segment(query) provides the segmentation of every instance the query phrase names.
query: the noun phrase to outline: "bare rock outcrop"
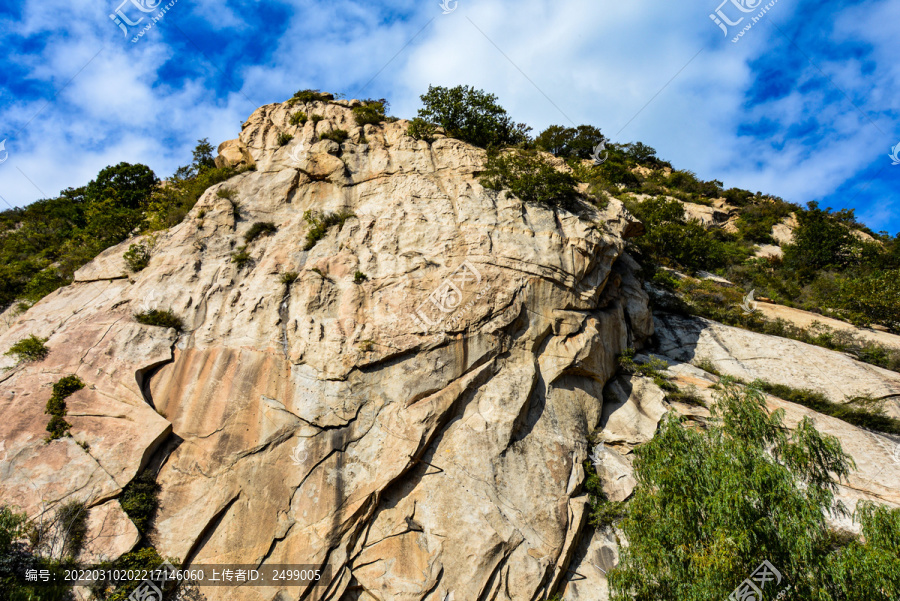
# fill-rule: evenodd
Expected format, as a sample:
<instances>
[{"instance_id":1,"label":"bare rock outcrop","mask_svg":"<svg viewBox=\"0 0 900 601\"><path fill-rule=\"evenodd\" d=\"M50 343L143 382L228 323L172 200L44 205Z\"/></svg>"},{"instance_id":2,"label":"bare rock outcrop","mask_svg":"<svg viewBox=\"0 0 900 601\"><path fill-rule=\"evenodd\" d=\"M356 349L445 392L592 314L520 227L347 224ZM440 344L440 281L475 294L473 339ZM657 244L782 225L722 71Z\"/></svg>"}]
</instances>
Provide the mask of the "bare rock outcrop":
<instances>
[{"instance_id":1,"label":"bare rock outcrop","mask_svg":"<svg viewBox=\"0 0 900 601\"><path fill-rule=\"evenodd\" d=\"M705 390L714 380L688 362L710 361L722 372L819 389L836 401L868 393L896 406L900 378L836 353L694 319L654 316L625 242L643 229L617 199L600 209L586 203L578 214L525 203L508 193L485 190L478 181L486 152L440 134L430 143L409 138L405 120L358 127L351 110L358 100L261 106L245 123L239 139L222 143L216 165L255 166L206 191L183 222L155 237L148 267L129 273L122 256L134 239L107 250L77 272L74 283L46 297L0 331L0 351L31 334L47 339L48 358L24 365L2 355L0 379L0 500L39 517L74 499L90 509L84 560L117 559L141 539L119 503L124 486L147 469L161 486L158 511L146 539L163 555L189 564L302 564L326 568L326 580L316 587L240 587L226 591L228 600L445 601L449 599L534 600L561 590L568 599L603 599L609 591L604 574L617 563L615 532L601 531L586 537L585 461L592 454L610 499L625 500L634 491L633 449L651 439L666 410L704 418L703 410L670 403L650 379L615 377L618 354L659 337L658 352L681 364L671 372ZM822 419L864 467L845 493L896 504L897 471L875 469L883 439ZM71 436L47 442L45 407L55 381L74 373L87 385L66 399ZM172 311L183 322L183 330L139 324L134 314L153 309ZM729 211L705 207L697 217L721 226ZM290 117L298 110L323 118L294 126ZM338 129L348 132L342 144L321 137ZM788 416L794 423L809 411L791 406ZM600 447L591 450L587 437L599 428ZM328 214L330 226L312 227Z\"/></svg>"},{"instance_id":2,"label":"bare rock outcrop","mask_svg":"<svg viewBox=\"0 0 900 601\"><path fill-rule=\"evenodd\" d=\"M583 528L586 499L581 489L588 434L602 421L602 388L616 370L616 353L649 339L653 326L644 293L624 252L624 238L641 227L615 199L603 211L585 204L581 215L525 204L511 195L483 189L477 180L485 152L444 136L429 144L406 136L406 121L358 128L347 105L321 103L268 105L253 113L238 140L223 144L220 163L257 166L206 192L183 223L158 236L148 268L129 275L120 258L133 240L106 251L77 273L76 283L44 298L0 337L0 349L29 334L49 337L47 360L15 367L0 382L0 498L33 514L74 498L88 504L111 543L90 553L115 558L135 543L122 529L117 495L142 469L152 469L163 490L150 541L160 553L190 563L311 564L330 568L328 583L285 593L309 599L477 599L524 599L544 595L562 582ZM67 400L72 437L44 443L45 407L52 382L74 372L88 385ZM310 225L306 212L344 212L346 218L305 250ZM184 321L184 331L141 325L132 316L149 308L171 310ZM279 589L240 587L228 599L274 599ZM247 243L244 236L256 222L271 222L277 230ZM288 122L296 109L325 117L296 128ZM318 137L338 127L350 132L343 145ZM281 130L295 136L285 147L277 142Z\"/></svg>"}]
</instances>

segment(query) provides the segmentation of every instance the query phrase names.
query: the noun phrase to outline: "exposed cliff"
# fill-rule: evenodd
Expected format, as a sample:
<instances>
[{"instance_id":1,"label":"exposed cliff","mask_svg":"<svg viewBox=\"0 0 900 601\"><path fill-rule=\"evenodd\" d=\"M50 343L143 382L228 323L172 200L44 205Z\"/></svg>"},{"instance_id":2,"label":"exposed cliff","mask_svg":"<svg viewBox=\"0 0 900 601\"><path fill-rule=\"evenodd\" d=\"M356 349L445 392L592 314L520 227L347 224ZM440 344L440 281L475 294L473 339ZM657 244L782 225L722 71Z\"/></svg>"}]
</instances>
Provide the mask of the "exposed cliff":
<instances>
[{"instance_id":1,"label":"exposed cliff","mask_svg":"<svg viewBox=\"0 0 900 601\"><path fill-rule=\"evenodd\" d=\"M90 506L87 558L115 558L134 547L140 537L118 502L124 487L146 468L161 486L159 510L147 538L162 555L196 563L312 564L331 567L329 583L306 590L267 588L211 589L209 599L531 600L565 588L566 599L594 599L606 589L602 571L615 564L610 531L585 536L584 462L590 453L588 438L598 427L607 446L601 470L611 497L625 499L632 486L629 450L650 438L665 410L697 411L668 402L650 383L627 377L611 383L619 352L648 344L655 330L648 299L624 246L641 226L615 198L602 210L586 203L579 214L524 203L513 195L484 189L478 181L485 151L440 135L431 143L409 138L405 121L357 127L348 102L263 106L245 123L240 139L222 144L219 162L257 166L206 191L184 222L155 238L148 267L130 274L122 257L132 240L109 249L76 273L75 283L52 293L17 319L0 338L2 350L29 334L47 338L48 357L20 365L5 356L0 384L0 499L35 515L73 498ZM660 345L652 349L669 358L686 386L715 380L687 363L708 360L724 373L796 380L800 372L813 385L846 394L850 389L890 397L900 392L897 374L865 366L830 350L774 347L776 339L697 320L657 317ZM824 417L824 424L845 441L861 470L844 492L899 505L900 467L890 461L891 440ZM87 385L67 399L71 436L45 443L46 405L54 381L76 373ZM183 321L183 331L137 323L133 315L147 309L169 309ZM319 239L308 238L316 214L343 214ZM325 119L294 127L289 118L297 108ZM340 127L350 133L343 145L319 137ZM256 223L272 223L275 230L247 240ZM771 346L775 355L768 362L751 351Z\"/></svg>"}]
</instances>

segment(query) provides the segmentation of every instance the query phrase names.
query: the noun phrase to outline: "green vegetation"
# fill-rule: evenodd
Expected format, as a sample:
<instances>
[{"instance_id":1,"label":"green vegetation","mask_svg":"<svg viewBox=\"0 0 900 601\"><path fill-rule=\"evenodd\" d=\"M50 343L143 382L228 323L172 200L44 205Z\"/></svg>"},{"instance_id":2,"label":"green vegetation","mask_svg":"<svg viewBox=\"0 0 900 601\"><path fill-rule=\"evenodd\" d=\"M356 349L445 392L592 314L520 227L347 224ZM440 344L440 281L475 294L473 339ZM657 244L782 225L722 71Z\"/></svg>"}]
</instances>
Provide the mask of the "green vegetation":
<instances>
[{"instance_id":1,"label":"green vegetation","mask_svg":"<svg viewBox=\"0 0 900 601\"><path fill-rule=\"evenodd\" d=\"M168 328L173 328L178 332L183 331L183 324L181 319L170 310L160 310L152 309L135 315L135 320L144 325L154 326Z\"/></svg>"},{"instance_id":2,"label":"green vegetation","mask_svg":"<svg viewBox=\"0 0 900 601\"><path fill-rule=\"evenodd\" d=\"M236 251L231 254L231 262L235 263L240 270L252 260L251 256L247 249L247 245L243 245L238 247Z\"/></svg>"},{"instance_id":3,"label":"green vegetation","mask_svg":"<svg viewBox=\"0 0 900 601\"><path fill-rule=\"evenodd\" d=\"M75 558L82 548L87 532L87 508L85 503L73 500L62 504L56 511L56 520L59 531L63 533L62 550L62 557Z\"/></svg>"},{"instance_id":4,"label":"green vegetation","mask_svg":"<svg viewBox=\"0 0 900 601\"><path fill-rule=\"evenodd\" d=\"M342 211L335 213L328 213L324 214L314 211L305 211L304 218L310 225L310 229L307 233L304 250L311 250L319 240L325 237L329 229L333 226L338 226L339 231L348 219L356 217L354 213Z\"/></svg>"},{"instance_id":5,"label":"green vegetation","mask_svg":"<svg viewBox=\"0 0 900 601\"><path fill-rule=\"evenodd\" d=\"M300 275L296 272L286 272L280 275L280 279L281 283L287 286L289 286L295 282Z\"/></svg>"},{"instance_id":6,"label":"green vegetation","mask_svg":"<svg viewBox=\"0 0 900 601\"><path fill-rule=\"evenodd\" d=\"M63 566L59 559L46 556L38 552L38 548L42 548L44 541L39 537L42 533L39 527L29 521L24 513L19 513L9 506L0 505L0 599L12 601L67 601L71 598L71 587L62 584L56 585L36 585L25 580L25 573L28 569L47 570L57 583L64 581ZM84 512L65 509L56 513L53 523L64 528L69 527L73 530L64 542L62 553L77 553L75 542L82 531Z\"/></svg>"},{"instance_id":7,"label":"green vegetation","mask_svg":"<svg viewBox=\"0 0 900 601\"><path fill-rule=\"evenodd\" d=\"M797 389L782 385L758 381L753 383L754 387L786 401L801 405L823 414L828 415L865 429L892 434L900 435L900 420L886 416L883 409L884 401L868 398L861 398L853 399L845 403L836 403L829 401L825 395L819 392L805 389Z\"/></svg>"},{"instance_id":8,"label":"green vegetation","mask_svg":"<svg viewBox=\"0 0 900 601\"><path fill-rule=\"evenodd\" d=\"M145 229L150 232L165 229L180 223L207 189L226 180L244 171L228 167L216 168L213 156L213 148L206 138L198 141L191 164L178 168L173 176L168 179L163 186L154 189L145 212ZM255 167L251 166L244 169L251 170Z\"/></svg>"},{"instance_id":9,"label":"green vegetation","mask_svg":"<svg viewBox=\"0 0 900 601\"><path fill-rule=\"evenodd\" d=\"M485 188L496 190L508 189L511 193L526 202L575 211L578 207L577 179L571 174L559 170L538 153L519 149L515 149L503 152L489 151L487 162L479 180Z\"/></svg>"},{"instance_id":10,"label":"green vegetation","mask_svg":"<svg viewBox=\"0 0 900 601\"><path fill-rule=\"evenodd\" d=\"M304 90L297 91L289 101L290 104L316 102L326 102L332 100L333 98L332 94L323 93L316 89L304 89Z\"/></svg>"},{"instance_id":11,"label":"green vegetation","mask_svg":"<svg viewBox=\"0 0 900 601\"><path fill-rule=\"evenodd\" d=\"M761 202L747 205L741 211L736 225L742 238L750 242L765 244L771 244L775 242L771 235L772 228L789 216L794 209L791 205L777 199L767 199Z\"/></svg>"},{"instance_id":12,"label":"green vegetation","mask_svg":"<svg viewBox=\"0 0 900 601\"><path fill-rule=\"evenodd\" d=\"M156 511L158 504L158 495L161 487L156 481L154 475L148 471L144 471L125 486L120 499L120 504L123 510L133 522L140 533L146 535Z\"/></svg>"},{"instance_id":13,"label":"green vegetation","mask_svg":"<svg viewBox=\"0 0 900 601\"><path fill-rule=\"evenodd\" d=\"M123 555L114 562L103 562L97 567L108 573L126 573L130 571L140 573L147 571L159 569L167 562L176 568L180 567L180 561L176 558L163 558L153 546L145 546ZM107 580L96 581L90 590L96 599L104 601L126 601L134 590L140 584L141 580L121 580L117 581ZM172 594L179 583L173 579L163 589L165 599L175 598Z\"/></svg>"},{"instance_id":14,"label":"green vegetation","mask_svg":"<svg viewBox=\"0 0 900 601\"><path fill-rule=\"evenodd\" d=\"M436 126L421 118L417 117L410 121L410 123L407 129L407 135L408 135L418 140L423 140L429 143L433 142L436 131Z\"/></svg>"},{"instance_id":15,"label":"green vegetation","mask_svg":"<svg viewBox=\"0 0 900 601\"><path fill-rule=\"evenodd\" d=\"M544 130L535 138L534 143L537 148L563 158L569 158L588 159L592 157L595 147L607 141L598 128L588 125L582 125L575 128L553 125Z\"/></svg>"},{"instance_id":16,"label":"green vegetation","mask_svg":"<svg viewBox=\"0 0 900 601\"><path fill-rule=\"evenodd\" d=\"M134 273L142 270L149 264L150 256L150 250L145 244L133 244L129 246L129 249L123 255L123 257L129 267Z\"/></svg>"},{"instance_id":17,"label":"green vegetation","mask_svg":"<svg viewBox=\"0 0 900 601\"><path fill-rule=\"evenodd\" d=\"M292 134L283 131L278 134L276 142L280 146L284 146L288 144L293 138Z\"/></svg>"},{"instance_id":18,"label":"green vegetation","mask_svg":"<svg viewBox=\"0 0 900 601\"><path fill-rule=\"evenodd\" d=\"M310 120L311 120L313 124L316 124L324 119L324 118L325 117L320 114L314 114L310 116Z\"/></svg>"},{"instance_id":19,"label":"green vegetation","mask_svg":"<svg viewBox=\"0 0 900 601\"><path fill-rule=\"evenodd\" d=\"M250 243L258 237L262 235L267 235L276 232L277 229L273 222L255 222L250 228L244 236L245 242Z\"/></svg>"},{"instance_id":20,"label":"green vegetation","mask_svg":"<svg viewBox=\"0 0 900 601\"><path fill-rule=\"evenodd\" d=\"M361 271L357 270L354 275L354 282L357 284L361 284L369 279L367 275Z\"/></svg>"},{"instance_id":21,"label":"green vegetation","mask_svg":"<svg viewBox=\"0 0 900 601\"><path fill-rule=\"evenodd\" d=\"M712 270L746 259L750 252L749 248L740 244L735 236L721 230L709 231L697 222L686 219L684 207L680 202L657 197L638 202L626 198L626 207L645 225L646 233L635 240L634 244L640 257L650 258L657 264L684 269L693 272L699 270Z\"/></svg>"},{"instance_id":22,"label":"green vegetation","mask_svg":"<svg viewBox=\"0 0 900 601\"><path fill-rule=\"evenodd\" d=\"M528 143L529 126L514 123L505 110L497 102L497 96L466 86L457 86L453 88L429 86L428 92L420 97L424 106L418 112L418 117L428 122L441 126L448 135L484 148L491 146L500 147Z\"/></svg>"},{"instance_id":23,"label":"green vegetation","mask_svg":"<svg viewBox=\"0 0 900 601\"><path fill-rule=\"evenodd\" d=\"M363 126L367 124L377 125L386 119L385 113L388 109L389 103L385 98L378 100L371 100L363 101L363 105L352 108L353 115L358 126Z\"/></svg>"},{"instance_id":24,"label":"green vegetation","mask_svg":"<svg viewBox=\"0 0 900 601\"><path fill-rule=\"evenodd\" d=\"M858 337L848 332L834 330L820 324L815 324L807 329L796 327L783 320L769 320L757 312L747 314L740 308L745 292L739 288L711 280L686 279L679 281L669 281L663 277L666 272L656 271L653 282L674 291L678 294L677 299L657 301L660 308L671 312L696 315L730 325L769 335L792 339L852 355L858 360L895 371L900 371L900 351L885 347Z\"/></svg>"},{"instance_id":25,"label":"green vegetation","mask_svg":"<svg viewBox=\"0 0 900 601\"><path fill-rule=\"evenodd\" d=\"M212 156L212 145L201 139L194 151L194 160L190 165L180 168L162 186L154 173L145 165L122 163L104 168L87 186L66 189L56 198L40 200L23 209L0 212L0 309L6 308L18 299L33 303L60 287L71 283L75 271L104 250L125 240L137 231L153 231L167 228L179 223L208 187L232 177L237 170L216 168Z\"/></svg>"},{"instance_id":26,"label":"green vegetation","mask_svg":"<svg viewBox=\"0 0 900 601\"><path fill-rule=\"evenodd\" d=\"M900 593L900 558L896 536L900 531L900 511L860 504L856 515L868 528L864 543L834 534L826 525L825 512L839 515L846 510L835 499L836 479L846 478L854 464L835 437L820 434L809 419L804 419L791 434L783 424L783 411L767 414L763 394L724 379L712 419L705 429L687 427L680 417L667 414L653 440L635 450L635 473L638 483L620 525L629 544L620 549L620 564L608 574L613 600L694 601L724 599L766 559L785 576L780 588L791 587L790 598L828 600L895 599Z\"/></svg>"},{"instance_id":27,"label":"green vegetation","mask_svg":"<svg viewBox=\"0 0 900 601\"><path fill-rule=\"evenodd\" d=\"M655 384L664 391L666 400L670 402L677 402L695 406L705 406L704 401L691 390L683 390L670 381L670 377L663 373L668 367L668 362L652 356L647 363L637 363L634 359L636 352L632 347L622 352L617 359L620 368L626 373L651 378Z\"/></svg>"},{"instance_id":28,"label":"green vegetation","mask_svg":"<svg viewBox=\"0 0 900 601\"><path fill-rule=\"evenodd\" d=\"M584 469L586 476L584 487L588 497L589 516L588 520L590 525L595 528L605 528L620 519L625 513L625 503L609 501L602 487L602 483L591 461L587 459L584 463Z\"/></svg>"},{"instance_id":29,"label":"green vegetation","mask_svg":"<svg viewBox=\"0 0 900 601\"><path fill-rule=\"evenodd\" d=\"M33 334L14 343L4 355L14 356L21 362L30 362L43 360L49 354L49 350L46 346L47 338L39 338Z\"/></svg>"},{"instance_id":30,"label":"green vegetation","mask_svg":"<svg viewBox=\"0 0 900 601\"><path fill-rule=\"evenodd\" d=\"M46 428L50 435L45 439L45 443L67 436L71 425L65 419L67 412L65 399L86 385L75 375L70 375L62 378L53 384L52 393L46 404L45 413L51 416Z\"/></svg>"},{"instance_id":31,"label":"green vegetation","mask_svg":"<svg viewBox=\"0 0 900 601\"><path fill-rule=\"evenodd\" d=\"M216 194L218 198L229 199L227 200L234 201L236 198L237 194L235 190L227 187L222 187L217 190Z\"/></svg>"},{"instance_id":32,"label":"green vegetation","mask_svg":"<svg viewBox=\"0 0 900 601\"><path fill-rule=\"evenodd\" d=\"M341 129L335 129L328 132L323 132L320 136L320 140L331 140L341 145L349 136L348 131Z\"/></svg>"},{"instance_id":33,"label":"green vegetation","mask_svg":"<svg viewBox=\"0 0 900 601\"><path fill-rule=\"evenodd\" d=\"M292 114L290 119L290 123L295 126L301 126L305 124L308 120L308 116L303 111L299 111Z\"/></svg>"}]
</instances>

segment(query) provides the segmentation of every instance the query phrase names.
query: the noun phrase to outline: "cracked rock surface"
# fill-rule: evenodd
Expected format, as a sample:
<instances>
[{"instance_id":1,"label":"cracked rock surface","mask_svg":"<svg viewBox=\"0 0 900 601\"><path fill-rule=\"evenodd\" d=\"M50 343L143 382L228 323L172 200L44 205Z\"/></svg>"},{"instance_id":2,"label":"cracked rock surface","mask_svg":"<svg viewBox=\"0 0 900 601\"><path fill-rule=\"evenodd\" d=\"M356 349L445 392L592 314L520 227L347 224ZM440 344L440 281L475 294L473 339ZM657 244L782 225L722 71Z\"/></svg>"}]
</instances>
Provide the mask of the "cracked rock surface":
<instances>
[{"instance_id":1,"label":"cracked rock surface","mask_svg":"<svg viewBox=\"0 0 900 601\"><path fill-rule=\"evenodd\" d=\"M239 139L225 144L220 160L254 162L256 167L206 191L185 221L157 237L148 268L129 274L120 257L134 239L108 250L78 272L75 283L43 299L1 336L0 347L31 334L49 337L47 360L16 367L3 376L0 429L0 496L32 514L66 498L87 501L97 523L121 524L117 495L145 465L159 474L160 506L149 539L161 554L194 563L312 564L331 568L328 583L303 590L242 587L229 592L229 599L266 600L277 598L370 600L527 599L545 595L562 581L583 527L586 499L581 488L588 435L602 419L602 387L614 372L616 354L647 339L653 333L646 298L624 253L624 238L641 228L616 200L601 211L586 204L581 216L524 204L516 197L483 189L477 180L485 152L440 135L432 144L407 137L405 121L358 128L347 105L315 103L306 106L268 105L253 113ZM76 372L88 386L68 399L72 436L44 444L45 406L54 380ZM353 213L305 251L308 211ZM136 324L132 314L148 308L170 309L184 321L184 332ZM278 230L246 244L251 261L241 267L231 259L254 222L273 222ZM119 556L131 540L117 528L105 556ZM295 128L288 121L295 109L326 117ZM351 133L343 145L317 138L336 127ZM279 127L295 136L285 147L277 144ZM281 283L287 272L298 274L293 283Z\"/></svg>"},{"instance_id":2,"label":"cracked rock surface","mask_svg":"<svg viewBox=\"0 0 900 601\"><path fill-rule=\"evenodd\" d=\"M618 379L602 394L616 370L616 354L645 344L658 328L661 352L673 360L709 359L723 372L779 380L776 357L790 357L812 379L819 357L789 341L766 356L750 352L752 334L707 322L654 320L624 241L643 228L614 198L604 210L585 205L580 215L525 204L507 193L485 190L478 182L485 151L439 135L432 144L407 137L405 120L356 127L348 101L261 106L244 125L240 138L222 144L217 163L257 166L207 190L184 221L154 238L149 266L137 273L127 272L122 256L134 239L107 250L77 272L74 283L53 293L0 330L0 350L31 334L46 338L50 354L43 361L17 365L11 357L1 356L0 413L0 500L36 516L72 499L90 506L87 557L113 559L132 549L140 537L118 503L123 487L145 468L161 484L160 505L148 538L161 555L190 564L303 564L327 568L325 582L315 587L207 589L208 599L350 601L535 600L560 590L569 599L602 599L608 593L604 573L616 564L615 538L609 531L586 536L587 499L582 487L589 434L602 428L602 478L611 499L627 499L634 486L631 450L651 438L669 404L652 382ZM45 443L46 405L54 381L76 373L87 385L66 400L72 436ZM856 369L841 391L891 395L896 380L830 353L831 369ZM874 465L849 485L862 496L895 501L896 471L874 472ZM138 324L133 314L150 309L171 310L185 323L183 332ZM307 247L308 211L345 214L345 219ZM868 454L879 441L828 421L836 434L861 443L852 453ZM247 243L244 236L256 222L272 222L276 229ZM291 127L290 115L299 110L324 120ZM350 135L342 145L319 136L340 127ZM231 259L243 246L249 258L243 266ZM280 131L294 135L283 147L278 141Z\"/></svg>"}]
</instances>

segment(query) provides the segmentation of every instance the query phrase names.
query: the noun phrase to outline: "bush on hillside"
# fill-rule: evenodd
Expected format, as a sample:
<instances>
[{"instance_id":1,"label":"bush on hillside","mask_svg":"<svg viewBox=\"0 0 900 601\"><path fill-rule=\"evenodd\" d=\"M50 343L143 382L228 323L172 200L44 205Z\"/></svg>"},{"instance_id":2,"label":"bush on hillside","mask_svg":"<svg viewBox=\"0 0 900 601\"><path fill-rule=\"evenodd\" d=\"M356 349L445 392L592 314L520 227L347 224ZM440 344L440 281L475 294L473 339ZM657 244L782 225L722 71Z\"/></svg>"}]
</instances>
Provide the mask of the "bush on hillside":
<instances>
[{"instance_id":1,"label":"bush on hillside","mask_svg":"<svg viewBox=\"0 0 900 601\"><path fill-rule=\"evenodd\" d=\"M429 143L433 142L436 131L436 126L422 118L416 117L410 121L410 123L407 129L407 135L408 135L418 140L423 140Z\"/></svg>"},{"instance_id":2,"label":"bush on hillside","mask_svg":"<svg viewBox=\"0 0 900 601\"><path fill-rule=\"evenodd\" d=\"M385 120L388 103L384 98L380 100L372 100L366 101L360 106L353 107L352 111L355 121L358 126L363 126L367 124L377 125Z\"/></svg>"},{"instance_id":3,"label":"bush on hillside","mask_svg":"<svg viewBox=\"0 0 900 601\"><path fill-rule=\"evenodd\" d=\"M141 324L159 327L172 328L179 332L183 330L183 325L182 320L178 317L170 310L160 310L153 309L136 314L134 317Z\"/></svg>"},{"instance_id":4,"label":"bush on hillside","mask_svg":"<svg viewBox=\"0 0 900 601\"><path fill-rule=\"evenodd\" d=\"M341 129L335 129L328 132L323 132L320 136L320 140L331 140L339 144L343 144L344 140L345 142L349 136L348 131Z\"/></svg>"},{"instance_id":5,"label":"bush on hillside","mask_svg":"<svg viewBox=\"0 0 900 601\"><path fill-rule=\"evenodd\" d=\"M784 263L809 279L814 271L830 267L845 267L849 262L854 239L847 226L830 215L830 209L821 210L815 202L810 202L807 210L797 212L799 225L794 232L793 243L784 247Z\"/></svg>"},{"instance_id":6,"label":"bush on hillside","mask_svg":"<svg viewBox=\"0 0 900 601\"><path fill-rule=\"evenodd\" d=\"M180 223L207 189L229 179L243 171L230 167L216 168L205 139L199 141L194 153L194 161L189 165L180 167L172 177L162 186L154 190L145 213L145 230L156 231L168 228Z\"/></svg>"},{"instance_id":7,"label":"bush on hillside","mask_svg":"<svg viewBox=\"0 0 900 601\"><path fill-rule=\"evenodd\" d=\"M138 272L145 268L149 264L150 256L150 250L145 244L131 244L128 250L123 254L123 258L131 271Z\"/></svg>"},{"instance_id":8,"label":"bush on hillside","mask_svg":"<svg viewBox=\"0 0 900 601\"><path fill-rule=\"evenodd\" d=\"M301 111L297 111L291 115L290 123L295 126L303 126L308 120L307 114Z\"/></svg>"},{"instance_id":9,"label":"bush on hillside","mask_svg":"<svg viewBox=\"0 0 900 601\"><path fill-rule=\"evenodd\" d=\"M486 188L494 190L507 190L525 202L572 211L577 209L579 196L577 188L578 181L571 173L560 171L537 152L515 149L507 152L489 152L487 161L479 179L480 183Z\"/></svg>"},{"instance_id":10,"label":"bush on hillside","mask_svg":"<svg viewBox=\"0 0 900 601\"><path fill-rule=\"evenodd\" d=\"M678 267L694 272L698 270L712 270L747 258L749 250L738 243L734 236L720 230L708 231L696 221L688 221L685 216L685 210L680 202L659 197L638 202L631 200L626 200L626 207L645 225L646 233L633 242L645 258L659 264Z\"/></svg>"},{"instance_id":11,"label":"bush on hillside","mask_svg":"<svg viewBox=\"0 0 900 601\"><path fill-rule=\"evenodd\" d=\"M804 599L821 598L852 577L860 578L859 588L878 591L877 599L891 599L900 594L900 577L885 577L898 562L897 556L879 552L895 532L900 510L885 510L882 519L864 518L872 529L865 543L836 539L827 526L825 514L842 515L845 510L836 499L837 481L847 477L854 465L835 437L820 434L807 417L791 432L784 427L782 409L769 414L762 393L723 378L712 420L706 428L691 427L673 413L666 416L654 438L634 451L635 476L638 483L620 525L629 544L620 548L620 563L608 573L613 601L652 599L662 601L725 599L765 560L775 566L785 577L779 588L791 587L791 598ZM862 552L871 564L858 563ZM765 589L768 597L779 590Z\"/></svg>"},{"instance_id":12,"label":"bush on hillside","mask_svg":"<svg viewBox=\"0 0 900 601\"><path fill-rule=\"evenodd\" d=\"M298 103L321 102L326 102L332 99L332 95L320 92L320 90L314 89L304 89L296 92L288 102L292 104Z\"/></svg>"},{"instance_id":13,"label":"bush on hillside","mask_svg":"<svg viewBox=\"0 0 900 601\"><path fill-rule=\"evenodd\" d=\"M48 338L39 338L33 334L14 343L4 355L15 356L20 362L30 362L43 360L49 354L49 350L45 344Z\"/></svg>"},{"instance_id":14,"label":"bush on hillside","mask_svg":"<svg viewBox=\"0 0 900 601\"><path fill-rule=\"evenodd\" d=\"M606 139L598 128L588 125L581 125L575 128L553 125L543 131L535 138L534 143L537 148L563 158L589 159L593 156L594 148L606 141Z\"/></svg>"},{"instance_id":15,"label":"bush on hillside","mask_svg":"<svg viewBox=\"0 0 900 601\"><path fill-rule=\"evenodd\" d=\"M285 146L293 139L293 135L287 132L281 131L278 135L276 141L279 146Z\"/></svg>"},{"instance_id":16,"label":"bush on hillside","mask_svg":"<svg viewBox=\"0 0 900 601\"><path fill-rule=\"evenodd\" d=\"M145 470L125 486L119 501L122 509L135 525L139 532L144 535L148 532L158 506L158 496L161 488L150 471Z\"/></svg>"},{"instance_id":17,"label":"bush on hillside","mask_svg":"<svg viewBox=\"0 0 900 601\"><path fill-rule=\"evenodd\" d=\"M249 244L258 237L262 235L267 235L277 231L275 224L271 222L255 222L245 234L244 237L246 243Z\"/></svg>"},{"instance_id":18,"label":"bush on hillside","mask_svg":"<svg viewBox=\"0 0 900 601\"><path fill-rule=\"evenodd\" d=\"M515 124L505 110L497 102L497 97L493 95L469 86L457 86L453 88L429 86L428 92L420 97L424 107L418 111L418 116L428 122L441 126L448 135L481 147L495 146L499 147L520 144L528 141L530 128L523 124Z\"/></svg>"},{"instance_id":19,"label":"bush on hillside","mask_svg":"<svg viewBox=\"0 0 900 601\"><path fill-rule=\"evenodd\" d=\"M238 247L236 251L231 254L231 262L235 263L238 269L242 269L246 265L253 259L250 254L247 250L247 245L243 245Z\"/></svg>"},{"instance_id":20,"label":"bush on hillside","mask_svg":"<svg viewBox=\"0 0 900 601\"><path fill-rule=\"evenodd\" d=\"M742 237L750 242L771 244L775 242L771 234L772 228L790 215L796 207L780 201L764 199L744 206L739 215L736 225Z\"/></svg>"},{"instance_id":21,"label":"bush on hillside","mask_svg":"<svg viewBox=\"0 0 900 601\"><path fill-rule=\"evenodd\" d=\"M315 211L305 211L304 218L310 226L306 236L306 243L303 250L311 250L320 239L324 238L330 228L337 225L339 231L342 227L348 219L356 217L352 212L342 211L335 213L327 213L323 214Z\"/></svg>"}]
</instances>

